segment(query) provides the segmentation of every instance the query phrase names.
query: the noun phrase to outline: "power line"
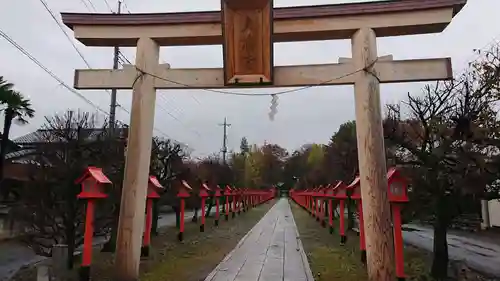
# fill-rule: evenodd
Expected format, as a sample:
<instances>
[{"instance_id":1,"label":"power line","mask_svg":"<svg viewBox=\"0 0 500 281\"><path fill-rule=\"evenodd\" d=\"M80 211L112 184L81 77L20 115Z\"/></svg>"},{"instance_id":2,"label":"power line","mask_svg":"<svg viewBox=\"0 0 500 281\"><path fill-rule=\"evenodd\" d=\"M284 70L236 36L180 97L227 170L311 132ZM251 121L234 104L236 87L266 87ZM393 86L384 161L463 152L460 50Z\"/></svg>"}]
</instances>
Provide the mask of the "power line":
<instances>
[{"instance_id":1,"label":"power line","mask_svg":"<svg viewBox=\"0 0 500 281\"><path fill-rule=\"evenodd\" d=\"M62 24L57 19L55 15L51 9L49 7L46 1L44 0L38 0L41 2L45 9L56 23L61 31L62 31L67 39L71 44L73 48L84 62L87 66L88 68L92 68L91 67L89 63L86 59L83 54L77 47L73 40L65 30Z\"/></svg>"},{"instance_id":2,"label":"power line","mask_svg":"<svg viewBox=\"0 0 500 281\"><path fill-rule=\"evenodd\" d=\"M162 111L166 111L164 112L182 125L186 127L189 127L183 123L179 118L174 115L169 111L165 108L159 104L158 105ZM133 65L127 57L120 51L119 52L120 56L121 54L122 59L126 61L128 64ZM201 137L201 135L197 130L190 128L198 137ZM157 95L158 99L163 99L165 103L169 103L168 102L162 95ZM182 113L177 107L177 111L182 114ZM201 105L201 103L197 100L195 101L199 102L197 103Z\"/></svg>"},{"instance_id":3,"label":"power line","mask_svg":"<svg viewBox=\"0 0 500 281\"><path fill-rule=\"evenodd\" d=\"M105 3L108 8L112 13L113 11L113 10L111 6L108 1L109 0L104 0ZM121 3L121 1L120 0L117 2Z\"/></svg>"},{"instance_id":4,"label":"power line","mask_svg":"<svg viewBox=\"0 0 500 281\"><path fill-rule=\"evenodd\" d=\"M95 6L91 0L87 0L87 1L91 6L94 11L97 12L97 10ZM80 1L84 2L84 4L88 7L85 3L84 1L86 0L82 0Z\"/></svg>"},{"instance_id":5,"label":"power line","mask_svg":"<svg viewBox=\"0 0 500 281\"><path fill-rule=\"evenodd\" d=\"M84 1L86 0L80 0L80 2L84 4L84 5L90 13L91 10L89 6L88 6L87 2Z\"/></svg>"},{"instance_id":6,"label":"power line","mask_svg":"<svg viewBox=\"0 0 500 281\"><path fill-rule=\"evenodd\" d=\"M53 72L45 66L29 52L20 45L7 34L7 33L0 29L0 36L2 37L23 54L27 57L33 62L40 68L65 88L90 105L100 112L109 117L109 113L95 104L73 88L67 84ZM153 129L158 132L162 135L168 138L172 138L162 131L156 128Z\"/></svg>"}]
</instances>

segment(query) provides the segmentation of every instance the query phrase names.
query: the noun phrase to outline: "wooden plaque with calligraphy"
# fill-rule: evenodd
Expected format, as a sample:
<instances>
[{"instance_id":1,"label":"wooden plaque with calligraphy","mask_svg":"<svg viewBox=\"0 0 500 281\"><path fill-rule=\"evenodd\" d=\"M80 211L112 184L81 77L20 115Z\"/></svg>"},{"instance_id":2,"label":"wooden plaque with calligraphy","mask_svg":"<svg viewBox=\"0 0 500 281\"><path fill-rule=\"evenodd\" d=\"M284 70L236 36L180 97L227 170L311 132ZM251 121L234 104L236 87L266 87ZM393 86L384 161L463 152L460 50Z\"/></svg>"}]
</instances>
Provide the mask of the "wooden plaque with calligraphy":
<instances>
[{"instance_id":1,"label":"wooden plaque with calligraphy","mask_svg":"<svg viewBox=\"0 0 500 281\"><path fill-rule=\"evenodd\" d=\"M272 39L273 27L273 0L221 0L222 12L222 24L224 41L223 46L224 72L225 85L240 85L271 84L273 77L273 43Z\"/></svg>"}]
</instances>

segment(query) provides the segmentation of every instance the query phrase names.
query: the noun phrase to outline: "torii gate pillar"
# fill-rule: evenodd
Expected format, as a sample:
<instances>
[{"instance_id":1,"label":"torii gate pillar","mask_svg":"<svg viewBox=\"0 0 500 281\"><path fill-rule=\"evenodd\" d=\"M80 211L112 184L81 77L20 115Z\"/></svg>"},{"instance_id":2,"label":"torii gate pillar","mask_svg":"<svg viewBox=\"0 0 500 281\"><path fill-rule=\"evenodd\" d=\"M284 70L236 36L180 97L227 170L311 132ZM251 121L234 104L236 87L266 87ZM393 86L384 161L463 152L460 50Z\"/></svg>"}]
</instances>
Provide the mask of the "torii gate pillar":
<instances>
[{"instance_id":1,"label":"torii gate pillar","mask_svg":"<svg viewBox=\"0 0 500 281\"><path fill-rule=\"evenodd\" d=\"M366 236L367 263L373 266L367 266L369 277L377 276L378 280L390 280L394 277L393 266L393 257L392 245L385 243L392 240L391 216L387 190L386 166L380 95L380 87L375 67L375 62L378 58L375 32L369 28L360 28L352 38L352 59L355 69L366 69L355 74L354 81L357 143L363 208L365 232L370 234ZM372 270L377 272L369 272Z\"/></svg>"},{"instance_id":2,"label":"torii gate pillar","mask_svg":"<svg viewBox=\"0 0 500 281\"><path fill-rule=\"evenodd\" d=\"M154 118L156 91L154 85L155 78L150 75L142 75L139 71L133 86L130 126L128 139L125 170L121 201L115 261L116 268L121 268L116 274L116 280L131 281L130 276L136 276L139 271L141 239L144 225L144 214L148 183ZM152 38L140 38L137 44L136 65L139 69L153 74L158 66L159 56L159 46Z\"/></svg>"}]
</instances>

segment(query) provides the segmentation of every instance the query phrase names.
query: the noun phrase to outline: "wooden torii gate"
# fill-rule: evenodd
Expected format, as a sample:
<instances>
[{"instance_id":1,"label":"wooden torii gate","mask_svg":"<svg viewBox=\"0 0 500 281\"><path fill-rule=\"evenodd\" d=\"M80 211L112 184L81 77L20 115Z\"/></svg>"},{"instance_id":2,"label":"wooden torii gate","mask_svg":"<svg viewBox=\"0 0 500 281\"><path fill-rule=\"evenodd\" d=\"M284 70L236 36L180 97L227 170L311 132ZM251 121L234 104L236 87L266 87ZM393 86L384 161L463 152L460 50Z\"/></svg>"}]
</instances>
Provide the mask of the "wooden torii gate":
<instances>
[{"instance_id":1,"label":"wooden torii gate","mask_svg":"<svg viewBox=\"0 0 500 281\"><path fill-rule=\"evenodd\" d=\"M131 115L115 264L118 281L138 281L141 240L149 166L155 104L156 89L181 89L247 87L287 87L311 85L331 85L354 84L358 151L365 225L369 281L394 280L391 222L387 191L386 168L383 138L379 83L443 80L453 78L450 58L407 60L393 60L391 56L378 57L376 37L437 33L443 31L465 4L467 0L408 0L280 8L273 9L272 0L221 0L222 12L202 12L139 14L90 14L62 13L63 22L74 31L74 37L87 46L120 46L137 47L135 65L127 65L121 70L75 70L75 89L133 89ZM352 59L342 59L336 64L289 66L273 66L273 42L327 40L352 39ZM223 44L224 68L198 69L171 69L168 64L159 64L159 46L209 45Z\"/></svg>"}]
</instances>

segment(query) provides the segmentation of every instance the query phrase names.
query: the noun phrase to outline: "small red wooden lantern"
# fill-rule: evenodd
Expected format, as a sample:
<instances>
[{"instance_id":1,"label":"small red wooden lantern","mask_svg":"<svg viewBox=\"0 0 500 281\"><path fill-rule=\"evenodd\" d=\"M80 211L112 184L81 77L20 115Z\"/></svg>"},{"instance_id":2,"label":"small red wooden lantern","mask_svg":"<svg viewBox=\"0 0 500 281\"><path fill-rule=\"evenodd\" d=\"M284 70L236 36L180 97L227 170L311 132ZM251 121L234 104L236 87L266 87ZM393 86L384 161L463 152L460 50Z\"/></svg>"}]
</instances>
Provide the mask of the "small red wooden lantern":
<instances>
[{"instance_id":1,"label":"small red wooden lantern","mask_svg":"<svg viewBox=\"0 0 500 281\"><path fill-rule=\"evenodd\" d=\"M230 206L229 198L232 193L232 189L228 186L230 185L226 185L226 187L224 191L224 195L226 199L225 210L225 219L227 222L229 218Z\"/></svg>"},{"instance_id":2,"label":"small red wooden lantern","mask_svg":"<svg viewBox=\"0 0 500 281\"><path fill-rule=\"evenodd\" d=\"M182 180L180 185L179 186L179 190L177 196L180 200L180 224L178 238L179 241L183 241L184 226L185 206L185 199L189 197L190 195L190 191L192 191L192 189L188 183L184 180Z\"/></svg>"},{"instance_id":3,"label":"small red wooden lantern","mask_svg":"<svg viewBox=\"0 0 500 281\"><path fill-rule=\"evenodd\" d=\"M341 246L345 244L347 240L347 236L345 234L345 202L348 198L347 193L347 186L341 181L339 181L333 190L333 197L338 200L339 200L339 229Z\"/></svg>"},{"instance_id":4,"label":"small red wooden lantern","mask_svg":"<svg viewBox=\"0 0 500 281\"><path fill-rule=\"evenodd\" d=\"M203 183L200 189L199 195L201 199L201 219L200 232L204 232L205 228L205 202L207 197L209 197L210 188L208 187L206 183Z\"/></svg>"},{"instance_id":5,"label":"small red wooden lantern","mask_svg":"<svg viewBox=\"0 0 500 281\"><path fill-rule=\"evenodd\" d=\"M222 195L221 193L221 189L219 185L216 186L214 197L215 195L216 211L216 215L214 223L216 227L217 226L219 225L220 211L220 204L219 199Z\"/></svg>"},{"instance_id":6,"label":"small red wooden lantern","mask_svg":"<svg viewBox=\"0 0 500 281\"><path fill-rule=\"evenodd\" d=\"M404 251L402 232L401 205L408 202L407 186L408 186L406 179L400 174L400 171L395 168L389 168L387 175L389 200L391 205L393 220L393 228L394 244L396 268L396 277L400 280L405 280L404 265L404 258L403 249Z\"/></svg>"},{"instance_id":7,"label":"small red wooden lantern","mask_svg":"<svg viewBox=\"0 0 500 281\"><path fill-rule=\"evenodd\" d=\"M146 203L146 217L144 234L143 239L143 244L141 248L141 257L149 257L149 252L151 237L152 220L153 214L153 200L159 198L160 198L159 192L164 188L159 182L155 176L150 176L149 178L148 185Z\"/></svg>"},{"instance_id":8,"label":"small red wooden lantern","mask_svg":"<svg viewBox=\"0 0 500 281\"><path fill-rule=\"evenodd\" d=\"M357 201L357 205L359 220L359 229L360 243L361 257L361 261L366 264L366 246L364 230L363 210L362 206L361 187L360 177L358 175L353 181L347 188L350 194L351 199Z\"/></svg>"},{"instance_id":9,"label":"small red wooden lantern","mask_svg":"<svg viewBox=\"0 0 500 281\"><path fill-rule=\"evenodd\" d=\"M95 207L95 200L106 198L107 196L104 192L104 184L111 184L111 182L104 174L101 168L93 167L88 167L82 176L75 181L76 184L81 184L82 190L77 196L78 199L87 200L86 209L83 254L81 267L79 272L80 280L82 281L86 281L90 280L90 270L92 258L92 242L94 230L93 224Z\"/></svg>"}]
</instances>

